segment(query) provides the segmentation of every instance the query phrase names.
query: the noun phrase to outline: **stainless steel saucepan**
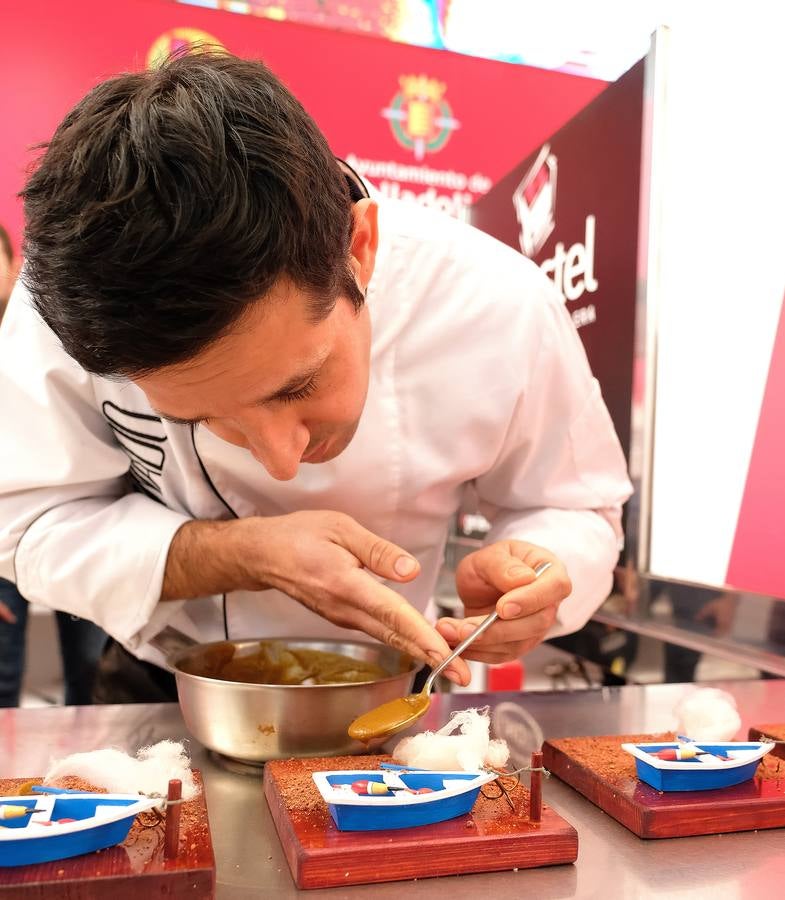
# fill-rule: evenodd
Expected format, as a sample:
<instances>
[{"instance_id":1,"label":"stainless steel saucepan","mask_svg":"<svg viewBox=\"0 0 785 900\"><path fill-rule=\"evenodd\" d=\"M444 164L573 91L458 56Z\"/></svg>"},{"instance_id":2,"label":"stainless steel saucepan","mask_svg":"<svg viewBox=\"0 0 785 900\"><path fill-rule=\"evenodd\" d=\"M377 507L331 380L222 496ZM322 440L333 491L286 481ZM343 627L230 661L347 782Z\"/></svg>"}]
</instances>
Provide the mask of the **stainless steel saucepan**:
<instances>
[{"instance_id":1,"label":"stainless steel saucepan","mask_svg":"<svg viewBox=\"0 0 785 900\"><path fill-rule=\"evenodd\" d=\"M260 639L200 644L168 626L151 642L166 654L168 667L175 675L182 714L190 733L209 749L239 762L260 764L268 759L363 753L364 746L348 737L347 727L359 715L385 702L409 694L420 664L386 645L357 641L334 641L323 639L275 638L288 647L330 652L377 664L390 673L389 677L371 682L324 685L285 685L240 683L193 674L189 670L199 669L199 661L220 647L233 646L236 654L251 653Z\"/></svg>"}]
</instances>

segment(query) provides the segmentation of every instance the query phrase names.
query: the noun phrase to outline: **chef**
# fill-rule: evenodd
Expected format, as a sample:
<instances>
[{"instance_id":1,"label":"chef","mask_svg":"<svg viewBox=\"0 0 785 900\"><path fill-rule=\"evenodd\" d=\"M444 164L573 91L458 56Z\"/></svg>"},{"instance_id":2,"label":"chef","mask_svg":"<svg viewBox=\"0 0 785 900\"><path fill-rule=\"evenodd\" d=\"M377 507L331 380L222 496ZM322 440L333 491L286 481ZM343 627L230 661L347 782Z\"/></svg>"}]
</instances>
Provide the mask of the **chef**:
<instances>
[{"instance_id":1,"label":"chef","mask_svg":"<svg viewBox=\"0 0 785 900\"><path fill-rule=\"evenodd\" d=\"M607 595L621 542L620 511L630 492L622 451L564 302L535 264L477 230L435 212L369 195L368 186L335 160L322 134L289 91L260 63L210 53L177 57L158 69L115 77L90 92L61 123L25 188L26 262L0 335L0 408L4 425L0 471L0 576L12 579L27 599L95 621L111 635L96 693L105 701L170 699L175 689L151 640L168 623L201 641L254 636L372 636L433 665L497 607L501 618L465 655L491 664L518 657L546 637L580 629ZM469 489L492 526L485 546L462 560L455 577L465 617L433 620L432 599L449 525ZM468 667L459 659L446 672L456 683L469 683ZM553 563L534 584L533 567Z\"/></svg>"}]
</instances>

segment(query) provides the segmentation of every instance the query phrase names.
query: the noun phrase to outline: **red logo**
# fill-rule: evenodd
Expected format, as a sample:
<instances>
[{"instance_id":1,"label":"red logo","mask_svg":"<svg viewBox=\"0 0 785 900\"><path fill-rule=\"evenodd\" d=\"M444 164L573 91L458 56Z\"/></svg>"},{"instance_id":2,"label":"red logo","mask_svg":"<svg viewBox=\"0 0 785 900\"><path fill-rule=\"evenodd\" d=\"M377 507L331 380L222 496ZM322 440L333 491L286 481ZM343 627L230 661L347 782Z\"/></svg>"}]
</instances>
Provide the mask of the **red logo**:
<instances>
[{"instance_id":1,"label":"red logo","mask_svg":"<svg viewBox=\"0 0 785 900\"><path fill-rule=\"evenodd\" d=\"M513 203L520 228L519 239L522 252L530 258L535 256L545 243L555 227L555 213L557 170L557 160L554 154L550 152L550 144L544 144L533 165L525 174L513 194Z\"/></svg>"}]
</instances>

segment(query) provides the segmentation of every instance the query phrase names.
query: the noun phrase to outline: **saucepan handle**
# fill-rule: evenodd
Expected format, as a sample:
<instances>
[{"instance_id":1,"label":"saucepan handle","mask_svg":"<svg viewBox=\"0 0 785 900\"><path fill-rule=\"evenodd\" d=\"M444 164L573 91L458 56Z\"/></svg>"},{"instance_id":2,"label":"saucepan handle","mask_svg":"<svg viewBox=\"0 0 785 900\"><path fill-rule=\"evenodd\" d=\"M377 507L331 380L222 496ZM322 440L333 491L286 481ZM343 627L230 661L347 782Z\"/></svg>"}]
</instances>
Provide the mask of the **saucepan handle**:
<instances>
[{"instance_id":1,"label":"saucepan handle","mask_svg":"<svg viewBox=\"0 0 785 900\"><path fill-rule=\"evenodd\" d=\"M166 668L173 671L172 660L186 650L198 645L197 641L174 627L168 625L150 639L149 643L155 648L163 653L166 661Z\"/></svg>"}]
</instances>

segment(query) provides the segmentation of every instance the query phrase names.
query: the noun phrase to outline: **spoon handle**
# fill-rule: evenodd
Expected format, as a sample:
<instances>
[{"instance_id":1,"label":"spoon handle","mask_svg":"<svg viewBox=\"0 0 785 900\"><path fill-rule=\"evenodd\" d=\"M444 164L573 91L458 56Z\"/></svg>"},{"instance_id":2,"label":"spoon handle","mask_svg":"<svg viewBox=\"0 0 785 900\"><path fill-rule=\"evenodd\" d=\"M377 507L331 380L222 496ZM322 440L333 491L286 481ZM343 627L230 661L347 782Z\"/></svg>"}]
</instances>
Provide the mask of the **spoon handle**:
<instances>
[{"instance_id":1,"label":"spoon handle","mask_svg":"<svg viewBox=\"0 0 785 900\"><path fill-rule=\"evenodd\" d=\"M422 693L428 694L431 690L433 683L438 675L443 671L445 667L457 657L493 624L498 618L498 612L496 611L488 615L478 628L459 644L448 657L439 664L431 673L423 686ZM541 564L534 569L535 578L539 577L543 573L552 566L552 562L546 562Z\"/></svg>"}]
</instances>

